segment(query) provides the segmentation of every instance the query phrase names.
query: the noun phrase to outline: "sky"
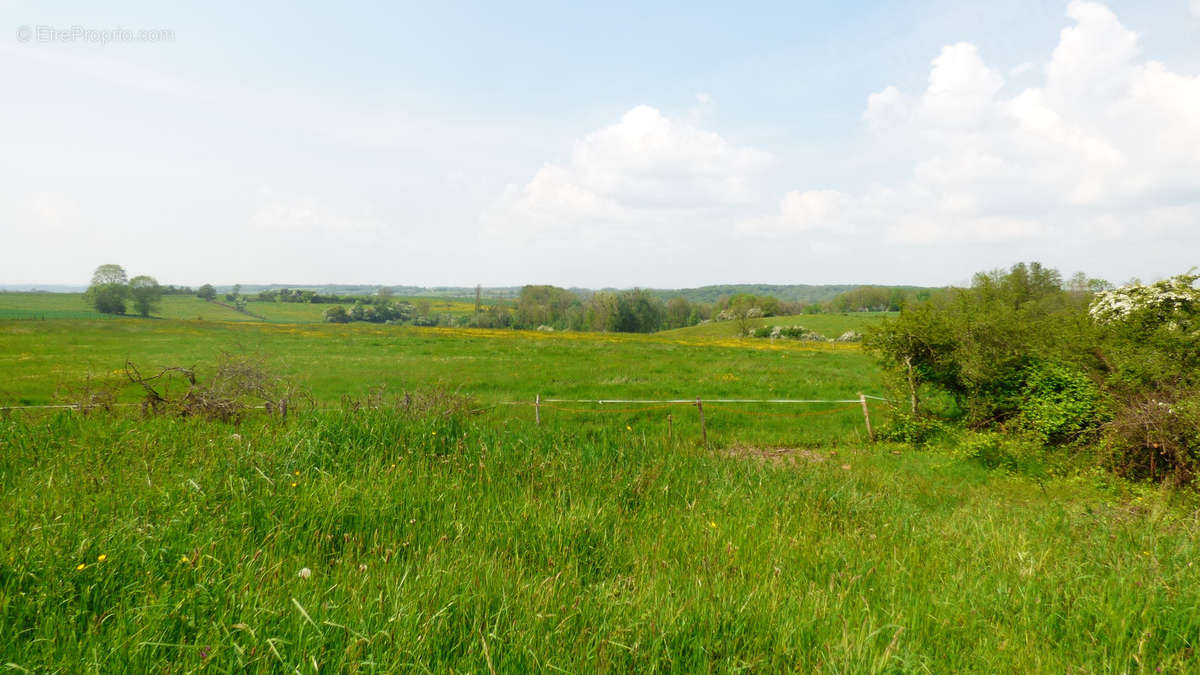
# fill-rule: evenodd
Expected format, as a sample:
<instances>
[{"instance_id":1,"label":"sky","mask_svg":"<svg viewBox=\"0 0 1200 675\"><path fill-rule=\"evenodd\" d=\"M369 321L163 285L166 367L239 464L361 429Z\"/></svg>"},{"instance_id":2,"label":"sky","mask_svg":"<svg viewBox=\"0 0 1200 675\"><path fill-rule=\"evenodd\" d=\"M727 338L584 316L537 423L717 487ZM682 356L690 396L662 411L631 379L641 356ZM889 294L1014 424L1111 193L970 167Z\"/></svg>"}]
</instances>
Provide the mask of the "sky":
<instances>
[{"instance_id":1,"label":"sky","mask_svg":"<svg viewBox=\"0 0 1200 675\"><path fill-rule=\"evenodd\" d=\"M1200 265L1200 0L1086 2L1077 0L701 3L604 2L430 3L309 2L101 3L0 0L0 284L86 284L95 266L113 262L166 283L508 285L678 288L720 283L861 283L939 285L965 282L974 273L1028 260L1113 281L1160 279Z\"/></svg>"}]
</instances>

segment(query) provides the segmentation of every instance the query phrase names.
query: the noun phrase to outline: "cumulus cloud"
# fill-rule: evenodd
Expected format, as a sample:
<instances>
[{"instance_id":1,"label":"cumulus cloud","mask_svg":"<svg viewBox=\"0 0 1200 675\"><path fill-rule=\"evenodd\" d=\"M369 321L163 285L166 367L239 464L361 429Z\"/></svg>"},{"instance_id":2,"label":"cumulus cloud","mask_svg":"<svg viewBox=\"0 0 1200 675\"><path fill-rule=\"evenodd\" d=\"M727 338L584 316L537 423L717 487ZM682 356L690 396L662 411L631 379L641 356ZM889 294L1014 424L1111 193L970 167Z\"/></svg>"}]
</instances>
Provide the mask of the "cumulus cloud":
<instances>
[{"instance_id":1,"label":"cumulus cloud","mask_svg":"<svg viewBox=\"0 0 1200 675\"><path fill-rule=\"evenodd\" d=\"M748 220L738 223L737 228L740 232L776 234L808 232L816 230L831 230L844 221L845 211L850 201L849 196L836 190L811 190L787 192L780 201L778 215Z\"/></svg>"},{"instance_id":2,"label":"cumulus cloud","mask_svg":"<svg viewBox=\"0 0 1200 675\"><path fill-rule=\"evenodd\" d=\"M486 229L493 234L511 238L552 230L559 235L575 233L594 240L613 233L632 234L704 222L722 213L757 202L756 178L771 161L770 154L754 148L737 145L718 134L686 121L669 117L652 107L641 105L626 112L617 123L593 131L576 142L566 162L546 164L523 185L509 185L504 192L480 217Z\"/></svg>"},{"instance_id":3,"label":"cumulus cloud","mask_svg":"<svg viewBox=\"0 0 1200 675\"><path fill-rule=\"evenodd\" d=\"M910 169L902 180L848 194L826 189L796 191L785 196L776 215L753 222L747 229L767 233L810 229L815 224L842 231L877 230L896 240L919 242L951 240L1012 241L1057 234L1113 238L1160 220L1179 223L1200 213L1200 77L1171 71L1163 63L1143 58L1137 34L1123 25L1113 12L1101 4L1076 0L1066 8L1070 21L1041 70L1041 85L1016 90L972 43L946 45L932 61L926 90L911 95L892 85L868 97L863 117L877 147L905 157ZM1153 215L1166 206L1174 210L1171 219ZM1009 72L1014 77L1028 69L1020 67Z\"/></svg>"}]
</instances>

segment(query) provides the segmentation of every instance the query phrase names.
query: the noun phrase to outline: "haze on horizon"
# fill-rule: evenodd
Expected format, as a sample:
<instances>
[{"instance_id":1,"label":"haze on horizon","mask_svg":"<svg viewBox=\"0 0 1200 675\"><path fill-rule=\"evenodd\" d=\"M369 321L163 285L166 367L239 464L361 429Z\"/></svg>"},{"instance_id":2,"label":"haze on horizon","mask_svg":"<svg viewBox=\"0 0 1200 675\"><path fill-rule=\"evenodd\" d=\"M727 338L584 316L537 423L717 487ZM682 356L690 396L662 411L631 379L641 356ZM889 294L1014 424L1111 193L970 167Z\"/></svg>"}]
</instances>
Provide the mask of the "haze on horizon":
<instances>
[{"instance_id":1,"label":"haze on horizon","mask_svg":"<svg viewBox=\"0 0 1200 675\"><path fill-rule=\"evenodd\" d=\"M367 4L120 3L120 7L0 0L0 148L0 284L84 285L97 265L112 262L167 283L320 283L457 286L693 287L721 283L945 285L1025 259L1118 282L1181 274L1200 261L1200 0L955 2L764 3L686 10L627 3L581 6L535 2L503 7L470 3L374 8Z\"/></svg>"}]
</instances>

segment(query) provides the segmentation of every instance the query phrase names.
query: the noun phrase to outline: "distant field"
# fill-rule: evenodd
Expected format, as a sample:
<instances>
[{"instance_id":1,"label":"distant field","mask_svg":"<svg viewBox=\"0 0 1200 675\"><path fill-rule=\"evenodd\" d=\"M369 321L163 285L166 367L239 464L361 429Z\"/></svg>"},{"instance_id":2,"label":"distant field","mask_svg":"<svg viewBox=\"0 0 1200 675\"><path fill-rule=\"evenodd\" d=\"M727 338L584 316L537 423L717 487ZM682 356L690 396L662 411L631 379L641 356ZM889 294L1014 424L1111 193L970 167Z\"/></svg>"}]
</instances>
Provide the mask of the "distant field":
<instances>
[{"instance_id":1,"label":"distant field","mask_svg":"<svg viewBox=\"0 0 1200 675\"><path fill-rule=\"evenodd\" d=\"M878 371L869 358L854 347L812 349L798 343L772 345L764 340L747 348L744 341L593 333L547 333L501 330L435 329L363 324L335 325L152 321L131 319L123 321L0 321L0 404L44 404L60 401L89 375L120 381L126 357L147 371L169 366L199 366L202 378L222 351L265 354L282 370L302 380L322 405L336 405L344 395L361 396L377 385L394 392L439 384L477 396L483 403L533 401L534 397L585 399L769 398L842 399L863 392L881 394ZM823 443L862 434L862 414L849 405L796 408L737 406L724 414L715 407L708 411L711 433ZM546 409L546 415L590 417L587 405L561 405ZM669 409L633 413L631 419L650 419L662 426ZM836 409L836 413L799 423L788 415ZM685 406L675 414L679 424L696 424L694 408ZM135 400L138 389L126 386L126 400ZM639 406L607 406L609 411Z\"/></svg>"},{"instance_id":2,"label":"distant field","mask_svg":"<svg viewBox=\"0 0 1200 675\"><path fill-rule=\"evenodd\" d=\"M750 322L754 327L765 326L803 326L829 338L835 338L849 330L862 332L864 328L888 316L895 316L897 313L879 312L868 313L810 314L768 317L755 319ZM738 329L737 321L721 321L690 327L660 332L659 335L704 338L727 337L736 337Z\"/></svg>"},{"instance_id":3,"label":"distant field","mask_svg":"<svg viewBox=\"0 0 1200 675\"><path fill-rule=\"evenodd\" d=\"M121 318L102 315L89 306L80 293L50 293L0 292L0 320L15 319L104 319ZM207 302L191 295L171 295L163 297L159 309L151 315L157 318L216 321L260 321L253 316L238 312L224 305L222 300ZM265 302L250 301L246 310L271 322L286 323L319 323L323 321L323 314L332 304ZM458 315L471 314L474 310L474 303L459 299L448 299L411 297L395 299L412 303L429 302L431 312Z\"/></svg>"},{"instance_id":4,"label":"distant field","mask_svg":"<svg viewBox=\"0 0 1200 675\"><path fill-rule=\"evenodd\" d=\"M103 315L97 312L84 301L82 293L32 293L2 292L0 296L0 320L11 319L119 319L123 318ZM211 321L255 321L256 319L219 304L205 301L193 296L170 295L163 297L160 308L151 317L174 319L197 319Z\"/></svg>"}]
</instances>

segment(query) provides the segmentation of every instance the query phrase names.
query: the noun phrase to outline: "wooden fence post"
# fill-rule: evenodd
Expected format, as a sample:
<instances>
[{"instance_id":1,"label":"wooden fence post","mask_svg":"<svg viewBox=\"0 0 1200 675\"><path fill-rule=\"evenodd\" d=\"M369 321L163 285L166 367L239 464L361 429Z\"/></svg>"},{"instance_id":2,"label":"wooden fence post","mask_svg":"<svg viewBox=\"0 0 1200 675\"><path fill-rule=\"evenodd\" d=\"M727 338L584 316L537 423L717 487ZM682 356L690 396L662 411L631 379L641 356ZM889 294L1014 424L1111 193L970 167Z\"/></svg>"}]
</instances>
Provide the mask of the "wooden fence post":
<instances>
[{"instance_id":1,"label":"wooden fence post","mask_svg":"<svg viewBox=\"0 0 1200 675\"><path fill-rule=\"evenodd\" d=\"M868 403L865 395L860 392L859 395L859 400L861 404L867 431L868 437L871 442L874 442L875 438L873 432L869 415Z\"/></svg>"},{"instance_id":2,"label":"wooden fence post","mask_svg":"<svg viewBox=\"0 0 1200 675\"><path fill-rule=\"evenodd\" d=\"M540 393L535 395L535 423L540 426Z\"/></svg>"},{"instance_id":3,"label":"wooden fence post","mask_svg":"<svg viewBox=\"0 0 1200 675\"><path fill-rule=\"evenodd\" d=\"M706 426L701 397L696 397L696 406L698 410L699 419L704 447L708 449Z\"/></svg>"}]
</instances>

